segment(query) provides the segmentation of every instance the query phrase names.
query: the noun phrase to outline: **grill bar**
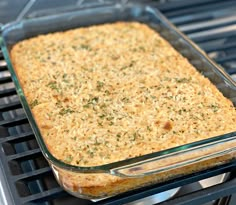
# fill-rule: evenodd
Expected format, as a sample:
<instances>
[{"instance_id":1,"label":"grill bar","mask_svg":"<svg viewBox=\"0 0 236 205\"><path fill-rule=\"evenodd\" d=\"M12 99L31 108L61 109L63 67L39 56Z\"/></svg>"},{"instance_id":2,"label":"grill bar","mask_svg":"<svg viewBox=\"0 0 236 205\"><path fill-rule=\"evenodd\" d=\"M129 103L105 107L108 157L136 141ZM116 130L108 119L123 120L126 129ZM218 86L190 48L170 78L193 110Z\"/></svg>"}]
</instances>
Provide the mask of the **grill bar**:
<instances>
[{"instance_id":1,"label":"grill bar","mask_svg":"<svg viewBox=\"0 0 236 205\"><path fill-rule=\"evenodd\" d=\"M16 93L16 92L15 88L7 88L9 89L0 90L0 98L5 97L12 96L10 95L15 95Z\"/></svg>"},{"instance_id":2,"label":"grill bar","mask_svg":"<svg viewBox=\"0 0 236 205\"><path fill-rule=\"evenodd\" d=\"M50 172L51 172L51 168L50 167L46 167L38 170L36 170L22 174L15 176L13 176L13 181L26 180L32 180L36 178L37 178L37 179L41 177L41 175L44 175Z\"/></svg>"},{"instance_id":3,"label":"grill bar","mask_svg":"<svg viewBox=\"0 0 236 205\"><path fill-rule=\"evenodd\" d=\"M214 10L210 12L207 11L199 13L191 13L186 15L182 15L172 18L171 17L169 18L172 22L173 23L178 26L185 25L185 24L190 25L190 24L202 21L202 22L209 21L216 18L220 18L223 16L233 15L235 10L235 8L230 7L228 8L222 8L219 12L219 10L214 11Z\"/></svg>"},{"instance_id":4,"label":"grill bar","mask_svg":"<svg viewBox=\"0 0 236 205\"><path fill-rule=\"evenodd\" d=\"M0 112L3 112L12 110L16 109L21 108L21 105L19 101L17 102L12 102L7 104L1 105L0 106Z\"/></svg>"},{"instance_id":5,"label":"grill bar","mask_svg":"<svg viewBox=\"0 0 236 205\"><path fill-rule=\"evenodd\" d=\"M0 126L13 126L20 125L27 122L27 119L25 115L23 116L19 116L11 120L6 120L0 121Z\"/></svg>"},{"instance_id":6,"label":"grill bar","mask_svg":"<svg viewBox=\"0 0 236 205\"><path fill-rule=\"evenodd\" d=\"M51 189L50 190L44 191L40 193L36 194L26 197L25 196L22 200L23 205L24 204L28 202L33 202L38 203L36 202L41 202L53 199L53 198L57 198L59 196L64 194L64 191L59 187Z\"/></svg>"},{"instance_id":7,"label":"grill bar","mask_svg":"<svg viewBox=\"0 0 236 205\"><path fill-rule=\"evenodd\" d=\"M171 11L180 10L184 8L198 7L204 5L208 5L208 4L220 2L220 0L196 0L194 1L184 0L182 1L174 1L170 3L162 4L158 5L158 8L163 12L166 14L168 14L168 11ZM192 12L195 13L197 12Z\"/></svg>"},{"instance_id":8,"label":"grill bar","mask_svg":"<svg viewBox=\"0 0 236 205\"><path fill-rule=\"evenodd\" d=\"M235 28L236 30L236 25L231 25L231 26L209 30L203 31L197 33L189 34L189 37L194 41L198 43L203 42L215 40L222 38L233 37L236 33Z\"/></svg>"},{"instance_id":9,"label":"grill bar","mask_svg":"<svg viewBox=\"0 0 236 205\"><path fill-rule=\"evenodd\" d=\"M2 84L12 82L11 77L9 76L5 77L1 77L0 80L0 84Z\"/></svg>"},{"instance_id":10,"label":"grill bar","mask_svg":"<svg viewBox=\"0 0 236 205\"><path fill-rule=\"evenodd\" d=\"M187 194L187 195L167 201L168 202L163 202L162 205L189 205L189 204L193 205L197 205L206 203L211 201L219 197L224 197L226 192L229 196L230 195L236 192L236 181L234 180L230 180L232 181L225 182L216 186L213 186L208 188L202 189L202 190Z\"/></svg>"},{"instance_id":11,"label":"grill bar","mask_svg":"<svg viewBox=\"0 0 236 205\"><path fill-rule=\"evenodd\" d=\"M172 18L176 16L181 16L192 13L200 13L205 11L207 12L213 10L219 10L222 8L226 7L230 7L235 8L236 6L234 0L230 0L226 1L213 1L215 2L211 4L207 4L210 2L204 1L205 2L204 4L200 4L200 3L194 5L194 3L192 3L192 5L188 7L183 7L178 9L174 9L169 11L164 11L166 15L170 18ZM161 9L162 11L164 10L162 9ZM194 0L193 2L195 2Z\"/></svg>"},{"instance_id":12,"label":"grill bar","mask_svg":"<svg viewBox=\"0 0 236 205\"><path fill-rule=\"evenodd\" d=\"M7 66L6 61L2 60L0 60L0 71L6 71L7 70Z\"/></svg>"},{"instance_id":13,"label":"grill bar","mask_svg":"<svg viewBox=\"0 0 236 205\"><path fill-rule=\"evenodd\" d=\"M202 49L203 49L207 52L209 53L215 51L223 51L234 48L236 47L236 42L228 43L222 45L221 46L222 42L217 42L211 43L211 42L209 43L208 42L200 44Z\"/></svg>"},{"instance_id":14,"label":"grill bar","mask_svg":"<svg viewBox=\"0 0 236 205\"><path fill-rule=\"evenodd\" d=\"M186 24L188 25L179 26L179 29L183 32L187 34L191 33L196 32L207 30L215 28L228 26L230 25L234 25L236 22L236 16L228 16L230 17L226 17L219 19L220 18L212 20L206 22L202 22L200 25L199 22L190 24L191 25Z\"/></svg>"},{"instance_id":15,"label":"grill bar","mask_svg":"<svg viewBox=\"0 0 236 205\"><path fill-rule=\"evenodd\" d=\"M38 148L36 149L30 150L24 151L26 152L19 153L12 155L7 156L8 160L8 161L13 160L22 160L33 159L34 157L42 154L40 149Z\"/></svg>"},{"instance_id":16,"label":"grill bar","mask_svg":"<svg viewBox=\"0 0 236 205\"><path fill-rule=\"evenodd\" d=\"M236 60L236 53L231 54L220 58L218 58L216 60L216 62L221 63L219 64L231 61Z\"/></svg>"},{"instance_id":17,"label":"grill bar","mask_svg":"<svg viewBox=\"0 0 236 205\"><path fill-rule=\"evenodd\" d=\"M229 74L232 75L236 73L235 68L228 68L230 69L226 69ZM224 64L223 63L223 65L224 65Z\"/></svg>"},{"instance_id":18,"label":"grill bar","mask_svg":"<svg viewBox=\"0 0 236 205\"><path fill-rule=\"evenodd\" d=\"M32 131L29 131L25 133L20 133L19 135L11 136L3 138L0 138L0 141L3 142L7 142L16 141L20 142L21 141L25 141L27 139L32 137L33 138L34 136Z\"/></svg>"}]
</instances>

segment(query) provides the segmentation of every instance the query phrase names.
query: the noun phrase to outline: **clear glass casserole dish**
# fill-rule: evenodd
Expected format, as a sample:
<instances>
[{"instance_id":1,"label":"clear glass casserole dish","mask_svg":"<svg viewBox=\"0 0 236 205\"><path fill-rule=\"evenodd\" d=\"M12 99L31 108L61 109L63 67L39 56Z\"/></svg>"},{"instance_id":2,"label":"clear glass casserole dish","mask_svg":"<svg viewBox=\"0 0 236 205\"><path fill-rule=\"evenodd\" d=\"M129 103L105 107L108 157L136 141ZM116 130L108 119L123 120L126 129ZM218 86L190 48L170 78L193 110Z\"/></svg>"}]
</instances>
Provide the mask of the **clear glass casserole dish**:
<instances>
[{"instance_id":1,"label":"clear glass casserole dish","mask_svg":"<svg viewBox=\"0 0 236 205\"><path fill-rule=\"evenodd\" d=\"M134 21L141 22L146 24L155 30L165 39L180 53L189 60L192 65L205 76L229 99L236 105L236 84L227 74L224 70L213 62L193 43L182 34L156 9L144 4L133 4L135 3L123 4L118 3L113 5L107 5L60 14L50 16L24 20L5 25L1 29L1 37L0 41L3 53L6 60L22 104L41 149L45 157L51 166L55 176L61 186L70 193L78 197L94 200L116 195L120 193L156 183L205 169L233 160L235 158L236 140L236 125L235 132L227 133L223 135L161 151L104 165L88 167L81 167L68 164L54 157L48 149L42 137L25 96L12 64L9 52L14 44L25 39L39 35L49 33L87 26L122 21ZM106 178L110 178L110 183L107 183ZM92 185L96 178L97 182Z\"/></svg>"}]
</instances>

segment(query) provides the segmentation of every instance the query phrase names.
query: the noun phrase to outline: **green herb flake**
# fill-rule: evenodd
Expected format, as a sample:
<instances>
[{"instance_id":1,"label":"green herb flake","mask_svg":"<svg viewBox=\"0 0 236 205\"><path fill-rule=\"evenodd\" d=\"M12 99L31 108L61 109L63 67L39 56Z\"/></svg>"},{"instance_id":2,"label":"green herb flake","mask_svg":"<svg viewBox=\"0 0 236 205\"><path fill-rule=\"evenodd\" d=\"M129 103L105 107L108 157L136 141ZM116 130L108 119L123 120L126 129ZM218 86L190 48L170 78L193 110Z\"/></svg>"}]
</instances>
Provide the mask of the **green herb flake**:
<instances>
[{"instance_id":1,"label":"green herb flake","mask_svg":"<svg viewBox=\"0 0 236 205\"><path fill-rule=\"evenodd\" d=\"M102 122L98 122L98 124L101 128L103 126Z\"/></svg>"},{"instance_id":2,"label":"green herb flake","mask_svg":"<svg viewBox=\"0 0 236 205\"><path fill-rule=\"evenodd\" d=\"M99 100L99 98L98 97L94 97L90 99L89 99L85 105L82 106L85 108L89 108L91 104L93 106L97 104Z\"/></svg>"},{"instance_id":3,"label":"green herb flake","mask_svg":"<svg viewBox=\"0 0 236 205\"><path fill-rule=\"evenodd\" d=\"M175 81L178 83L188 83L193 79L190 77L188 78L175 78Z\"/></svg>"},{"instance_id":4,"label":"green herb flake","mask_svg":"<svg viewBox=\"0 0 236 205\"><path fill-rule=\"evenodd\" d=\"M131 100L127 97L125 97L120 100L125 103L129 103L130 101Z\"/></svg>"},{"instance_id":5,"label":"green herb flake","mask_svg":"<svg viewBox=\"0 0 236 205\"><path fill-rule=\"evenodd\" d=\"M100 106L100 109L103 109L107 107L108 106L104 103L103 102Z\"/></svg>"},{"instance_id":6,"label":"green herb flake","mask_svg":"<svg viewBox=\"0 0 236 205\"><path fill-rule=\"evenodd\" d=\"M99 140L96 138L95 137L95 141L94 145L98 146L102 144L101 143L97 141Z\"/></svg>"},{"instance_id":7,"label":"green herb flake","mask_svg":"<svg viewBox=\"0 0 236 205\"><path fill-rule=\"evenodd\" d=\"M121 135L119 132L116 136L116 140L119 141L120 141Z\"/></svg>"},{"instance_id":8,"label":"green herb flake","mask_svg":"<svg viewBox=\"0 0 236 205\"><path fill-rule=\"evenodd\" d=\"M105 89L105 94L108 95L112 94L109 92L111 91L106 90Z\"/></svg>"},{"instance_id":9,"label":"green herb flake","mask_svg":"<svg viewBox=\"0 0 236 205\"><path fill-rule=\"evenodd\" d=\"M84 160L84 162L83 160L84 164L88 164L88 160Z\"/></svg>"},{"instance_id":10,"label":"green herb flake","mask_svg":"<svg viewBox=\"0 0 236 205\"><path fill-rule=\"evenodd\" d=\"M105 141L104 144L106 147L109 147L109 142L107 141Z\"/></svg>"},{"instance_id":11,"label":"green herb flake","mask_svg":"<svg viewBox=\"0 0 236 205\"><path fill-rule=\"evenodd\" d=\"M208 107L212 109L215 114L219 109L219 106L217 105L212 104Z\"/></svg>"},{"instance_id":12,"label":"green herb flake","mask_svg":"<svg viewBox=\"0 0 236 205\"><path fill-rule=\"evenodd\" d=\"M132 141L136 141L139 136L138 132L137 131L135 132L130 136L130 140Z\"/></svg>"},{"instance_id":13,"label":"green herb flake","mask_svg":"<svg viewBox=\"0 0 236 205\"><path fill-rule=\"evenodd\" d=\"M56 103L57 108L58 107L62 107L62 103L59 99Z\"/></svg>"},{"instance_id":14,"label":"green herb flake","mask_svg":"<svg viewBox=\"0 0 236 205\"><path fill-rule=\"evenodd\" d=\"M89 108L90 107L90 103L88 103L84 105L83 104L83 108Z\"/></svg>"},{"instance_id":15,"label":"green herb flake","mask_svg":"<svg viewBox=\"0 0 236 205\"><path fill-rule=\"evenodd\" d=\"M128 68L128 66L124 65L126 66L122 66L120 70L124 70Z\"/></svg>"},{"instance_id":16,"label":"green herb flake","mask_svg":"<svg viewBox=\"0 0 236 205\"><path fill-rule=\"evenodd\" d=\"M110 121L114 119L114 117L112 116L110 116L106 118L109 122Z\"/></svg>"},{"instance_id":17,"label":"green herb flake","mask_svg":"<svg viewBox=\"0 0 236 205\"><path fill-rule=\"evenodd\" d=\"M98 97L95 97L91 99L91 102L94 104L98 103L99 99Z\"/></svg>"},{"instance_id":18,"label":"green herb flake","mask_svg":"<svg viewBox=\"0 0 236 205\"><path fill-rule=\"evenodd\" d=\"M72 45L72 47L75 51L76 50L79 48L75 45Z\"/></svg>"},{"instance_id":19,"label":"green herb flake","mask_svg":"<svg viewBox=\"0 0 236 205\"><path fill-rule=\"evenodd\" d=\"M145 50L146 49L142 46L139 46L139 50L144 52Z\"/></svg>"},{"instance_id":20,"label":"green herb flake","mask_svg":"<svg viewBox=\"0 0 236 205\"><path fill-rule=\"evenodd\" d=\"M73 158L71 155L68 155L67 157L66 155L65 162L68 163L72 162Z\"/></svg>"},{"instance_id":21,"label":"green herb flake","mask_svg":"<svg viewBox=\"0 0 236 205\"><path fill-rule=\"evenodd\" d=\"M133 60L132 60L128 66L129 67L133 67L136 62Z\"/></svg>"},{"instance_id":22,"label":"green herb flake","mask_svg":"<svg viewBox=\"0 0 236 205\"><path fill-rule=\"evenodd\" d=\"M67 78L67 74L63 74L62 79L63 82L68 83L69 83L69 80Z\"/></svg>"},{"instance_id":23,"label":"green herb flake","mask_svg":"<svg viewBox=\"0 0 236 205\"><path fill-rule=\"evenodd\" d=\"M149 126L147 126L147 129L150 133L152 130L153 129Z\"/></svg>"},{"instance_id":24,"label":"green herb flake","mask_svg":"<svg viewBox=\"0 0 236 205\"><path fill-rule=\"evenodd\" d=\"M30 105L31 109L35 107L35 106L39 104L39 102L36 98L34 101L30 103Z\"/></svg>"},{"instance_id":25,"label":"green herb flake","mask_svg":"<svg viewBox=\"0 0 236 205\"><path fill-rule=\"evenodd\" d=\"M100 81L97 81L97 84L96 89L99 91L101 91L104 86L104 82Z\"/></svg>"},{"instance_id":26,"label":"green herb flake","mask_svg":"<svg viewBox=\"0 0 236 205\"><path fill-rule=\"evenodd\" d=\"M73 113L76 111L69 109L71 108L62 108L59 113L59 114L63 116L64 115Z\"/></svg>"},{"instance_id":27,"label":"green herb flake","mask_svg":"<svg viewBox=\"0 0 236 205\"><path fill-rule=\"evenodd\" d=\"M106 116L106 114L103 114L99 116L99 118L104 119Z\"/></svg>"},{"instance_id":28,"label":"green herb flake","mask_svg":"<svg viewBox=\"0 0 236 205\"><path fill-rule=\"evenodd\" d=\"M90 46L85 44L81 44L80 47L82 49L86 50L90 50L91 49Z\"/></svg>"},{"instance_id":29,"label":"green herb flake","mask_svg":"<svg viewBox=\"0 0 236 205\"><path fill-rule=\"evenodd\" d=\"M92 159L94 156L94 152L90 150L88 150L87 153Z\"/></svg>"},{"instance_id":30,"label":"green herb flake","mask_svg":"<svg viewBox=\"0 0 236 205\"><path fill-rule=\"evenodd\" d=\"M52 89L53 90L55 90L59 92L60 89L59 88L56 81L53 81L49 82L46 86Z\"/></svg>"}]
</instances>

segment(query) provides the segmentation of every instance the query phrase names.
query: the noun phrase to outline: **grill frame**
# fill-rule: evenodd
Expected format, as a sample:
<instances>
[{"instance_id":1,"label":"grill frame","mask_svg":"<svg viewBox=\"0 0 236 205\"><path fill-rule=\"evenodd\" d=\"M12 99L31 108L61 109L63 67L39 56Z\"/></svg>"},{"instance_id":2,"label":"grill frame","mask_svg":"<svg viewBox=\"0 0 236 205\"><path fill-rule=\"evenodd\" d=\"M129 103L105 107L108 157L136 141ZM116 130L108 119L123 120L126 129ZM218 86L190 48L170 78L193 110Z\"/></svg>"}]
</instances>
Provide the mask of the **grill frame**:
<instances>
[{"instance_id":1,"label":"grill frame","mask_svg":"<svg viewBox=\"0 0 236 205\"><path fill-rule=\"evenodd\" d=\"M19 116L10 120L0 120L0 135L4 135L0 139L0 166L1 170L4 170L1 181L7 185L6 198L14 204L39 204L39 202L45 200L45 205L51 199L63 196L68 196L59 186L44 192L30 195L25 197L21 197L17 194L15 183L21 180L27 180L41 176L46 176L51 174L50 168L42 168L37 172L33 171L31 173L12 176L11 171L8 164L14 160L19 161L22 159L31 159L36 156L43 156L38 148L34 148L26 152L22 151L23 154L18 154L6 156L3 144L8 143L12 144L13 140L23 140L31 138L33 134L29 132L22 136L9 134L9 136L5 133L4 128L18 125L27 124L27 120L25 116ZM230 163L201 172L190 175L174 180L152 186L147 189L141 189L137 191L130 192L99 202L92 204L120 204L135 200L158 193L203 179L230 171L232 174L230 180L210 188L204 189L197 192L186 195L184 197L170 200L160 204L169 205L173 204L182 205L191 203L192 205L210 201L213 199L225 196L236 192L235 187L234 173L236 168L236 162ZM152 2L155 5L181 29L182 22L180 21L183 14L191 16L191 6L195 6L195 10L205 4L207 8L212 9L215 7L207 6L221 1L217 0L206 0L208 1L199 0L192 2L183 0L178 3L176 1L160 4ZM210 54L214 52L217 48L212 44L206 43L206 39L207 33L203 34L199 37L191 32L187 32L190 38L192 38L199 46L204 48ZM231 74L236 74L236 67L224 65L236 59L235 56L229 57L226 55L215 58L217 61L227 69L225 70ZM3 113L20 108L20 103L14 102L0 107L0 117L2 117ZM0 90L0 98L9 97L16 94L15 89L9 88L11 89ZM235 31L220 35L215 34L214 38L218 39L233 35ZM225 48L221 48L225 51L236 48L236 43L235 44L228 43ZM8 77L4 78L0 78L0 85L11 82ZM0 72L7 70L6 65L0 65ZM236 8L236 4L230 4L234 1L227 1L226 5L231 6ZM92 203L82 199L81 204L89 204ZM0 52L0 60L2 63L3 59L2 54ZM179 11L177 13L170 12L174 9ZM197 12L193 12L192 16L197 16ZM223 8L224 3L221 4Z\"/></svg>"}]
</instances>

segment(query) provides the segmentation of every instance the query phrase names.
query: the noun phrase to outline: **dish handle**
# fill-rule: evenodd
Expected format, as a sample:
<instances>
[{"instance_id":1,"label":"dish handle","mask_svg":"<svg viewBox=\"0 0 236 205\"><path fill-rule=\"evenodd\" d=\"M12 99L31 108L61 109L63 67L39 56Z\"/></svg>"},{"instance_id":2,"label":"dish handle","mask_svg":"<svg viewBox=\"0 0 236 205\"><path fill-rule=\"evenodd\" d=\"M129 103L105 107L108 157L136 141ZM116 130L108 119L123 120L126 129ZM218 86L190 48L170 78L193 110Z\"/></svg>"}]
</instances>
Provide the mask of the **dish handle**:
<instances>
[{"instance_id":1,"label":"dish handle","mask_svg":"<svg viewBox=\"0 0 236 205\"><path fill-rule=\"evenodd\" d=\"M225 139L220 142L211 143L206 145L202 145L194 147L184 149L174 153L168 153L163 156L154 157L154 158L131 164L111 169L111 174L122 177L141 177L152 174L156 174L161 172L168 171L172 169L183 168L190 165L196 164L196 163L205 161L210 164L211 162L208 160L215 160L214 164L220 163L222 161L227 160L229 155L231 156L236 154L236 136L234 136L234 140ZM180 147L183 148L183 146Z\"/></svg>"}]
</instances>

